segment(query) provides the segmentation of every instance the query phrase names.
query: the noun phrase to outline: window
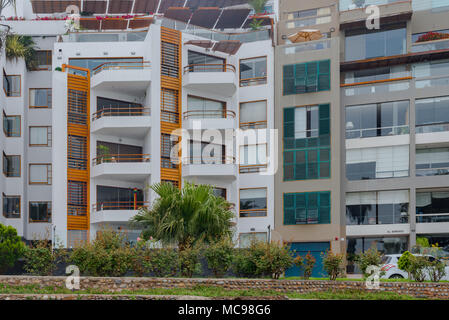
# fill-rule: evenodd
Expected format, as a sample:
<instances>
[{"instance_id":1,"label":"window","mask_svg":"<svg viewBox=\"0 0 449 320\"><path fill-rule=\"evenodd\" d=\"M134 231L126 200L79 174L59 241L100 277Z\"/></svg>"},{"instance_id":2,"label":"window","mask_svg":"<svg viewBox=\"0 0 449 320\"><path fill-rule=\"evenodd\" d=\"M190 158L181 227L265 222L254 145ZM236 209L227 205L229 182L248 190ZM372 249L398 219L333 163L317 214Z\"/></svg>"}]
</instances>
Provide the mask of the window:
<instances>
[{"instance_id":1,"label":"window","mask_svg":"<svg viewBox=\"0 0 449 320\"><path fill-rule=\"evenodd\" d=\"M242 248L249 248L252 242L256 241L257 242L266 242L267 240L267 233L265 232L254 232L252 233L240 233L239 236L239 247Z\"/></svg>"},{"instance_id":2,"label":"window","mask_svg":"<svg viewBox=\"0 0 449 320\"><path fill-rule=\"evenodd\" d=\"M20 177L21 175L21 159L20 155L7 155L3 152L3 172L6 177Z\"/></svg>"},{"instance_id":3,"label":"window","mask_svg":"<svg viewBox=\"0 0 449 320\"><path fill-rule=\"evenodd\" d=\"M177 90L162 88L161 114L161 121L173 123L179 123L179 93Z\"/></svg>"},{"instance_id":4,"label":"window","mask_svg":"<svg viewBox=\"0 0 449 320\"><path fill-rule=\"evenodd\" d=\"M346 139L396 135L407 134L409 133L409 101L399 101L397 102L392 102L355 106L346 107Z\"/></svg>"},{"instance_id":5,"label":"window","mask_svg":"<svg viewBox=\"0 0 449 320\"><path fill-rule=\"evenodd\" d=\"M317 179L326 178L330 177L330 108L330 104L325 104L316 106L284 108L284 181L294 180Z\"/></svg>"},{"instance_id":6,"label":"window","mask_svg":"<svg viewBox=\"0 0 449 320\"><path fill-rule=\"evenodd\" d=\"M449 222L449 190L444 190L432 191L417 191L416 196L416 223L428 223L445 222Z\"/></svg>"},{"instance_id":7,"label":"window","mask_svg":"<svg viewBox=\"0 0 449 320\"><path fill-rule=\"evenodd\" d=\"M287 19L289 20L298 19L294 21L290 21L286 22L286 27L290 29L293 28L304 27L322 24L329 23L331 22L331 7L325 7L323 8L318 8L306 10L298 11L291 12L287 13Z\"/></svg>"},{"instance_id":8,"label":"window","mask_svg":"<svg viewBox=\"0 0 449 320\"><path fill-rule=\"evenodd\" d=\"M36 70L51 70L52 64L52 51L48 50L50 51L36 51Z\"/></svg>"},{"instance_id":9,"label":"window","mask_svg":"<svg viewBox=\"0 0 449 320\"><path fill-rule=\"evenodd\" d=\"M68 89L68 122L71 124L87 125L87 92L73 89Z\"/></svg>"},{"instance_id":10,"label":"window","mask_svg":"<svg viewBox=\"0 0 449 320\"><path fill-rule=\"evenodd\" d=\"M225 59L188 50L188 66L189 64L188 71L191 72L214 72L225 71L224 67L225 63Z\"/></svg>"},{"instance_id":11,"label":"window","mask_svg":"<svg viewBox=\"0 0 449 320\"><path fill-rule=\"evenodd\" d=\"M37 146L42 147L50 147L52 144L52 127L49 127L46 126L42 127L29 127L29 145L33 147Z\"/></svg>"},{"instance_id":12,"label":"window","mask_svg":"<svg viewBox=\"0 0 449 320\"><path fill-rule=\"evenodd\" d=\"M178 164L174 163L178 158L177 156L177 152L175 152L174 148L178 141L178 137L173 135L161 133L161 167L163 168L176 169L178 168ZM173 157L173 162L172 160Z\"/></svg>"},{"instance_id":13,"label":"window","mask_svg":"<svg viewBox=\"0 0 449 320\"><path fill-rule=\"evenodd\" d=\"M362 60L366 59L391 56L405 54L407 46L406 43L406 26L404 22L403 24L389 25L384 25L381 29L377 30L368 31L365 29L346 31L345 46L345 55L346 61Z\"/></svg>"},{"instance_id":14,"label":"window","mask_svg":"<svg viewBox=\"0 0 449 320\"><path fill-rule=\"evenodd\" d=\"M19 75L7 75L4 70L3 73L3 85L4 91L7 97L20 97L21 95L21 76Z\"/></svg>"},{"instance_id":15,"label":"window","mask_svg":"<svg viewBox=\"0 0 449 320\"><path fill-rule=\"evenodd\" d=\"M146 113L142 105L138 103L129 102L101 97L97 97L97 107L96 118L100 118L103 116L140 116Z\"/></svg>"},{"instance_id":16,"label":"window","mask_svg":"<svg viewBox=\"0 0 449 320\"><path fill-rule=\"evenodd\" d=\"M445 175L449 175L449 148L432 148L428 149L416 149L416 176L426 176Z\"/></svg>"},{"instance_id":17,"label":"window","mask_svg":"<svg viewBox=\"0 0 449 320\"><path fill-rule=\"evenodd\" d=\"M52 165L50 164L30 164L29 167L29 184L48 184L48 185L52 184Z\"/></svg>"},{"instance_id":18,"label":"window","mask_svg":"<svg viewBox=\"0 0 449 320\"><path fill-rule=\"evenodd\" d=\"M262 217L267 216L267 188L259 188L257 189L240 189L240 217Z\"/></svg>"},{"instance_id":19,"label":"window","mask_svg":"<svg viewBox=\"0 0 449 320\"><path fill-rule=\"evenodd\" d=\"M3 216L7 218L20 218L21 212L21 207L20 203L21 199L20 196L8 196L4 194L3 195Z\"/></svg>"},{"instance_id":20,"label":"window","mask_svg":"<svg viewBox=\"0 0 449 320\"><path fill-rule=\"evenodd\" d=\"M267 127L267 100L257 101L241 103L240 106L240 112L239 116L240 126L241 129L262 129Z\"/></svg>"},{"instance_id":21,"label":"window","mask_svg":"<svg viewBox=\"0 0 449 320\"><path fill-rule=\"evenodd\" d=\"M244 59L240 60L240 87L246 86L259 85L267 83L267 57L259 57L257 58Z\"/></svg>"},{"instance_id":22,"label":"window","mask_svg":"<svg viewBox=\"0 0 449 320\"><path fill-rule=\"evenodd\" d=\"M143 162L149 160L148 155L143 155L143 147L139 146L124 144L120 144L102 141L97 140L97 153L96 164L100 164L104 162Z\"/></svg>"},{"instance_id":23,"label":"window","mask_svg":"<svg viewBox=\"0 0 449 320\"><path fill-rule=\"evenodd\" d=\"M409 175L409 148L408 144L403 146L383 147L371 148L349 149L346 152L346 174L348 180L364 180L385 178L406 177Z\"/></svg>"},{"instance_id":24,"label":"window","mask_svg":"<svg viewBox=\"0 0 449 320\"><path fill-rule=\"evenodd\" d=\"M91 71L96 68L103 64L110 62L118 63L120 65L141 65L144 60L141 58L91 58L87 59L83 58L69 58L69 65L83 68L88 69ZM76 70L76 71L71 70L72 73L81 75L86 76L85 72ZM101 34L100 36L105 36L105 34ZM92 36L94 35L89 35Z\"/></svg>"},{"instance_id":25,"label":"window","mask_svg":"<svg viewBox=\"0 0 449 320\"><path fill-rule=\"evenodd\" d=\"M97 185L97 203L96 210L132 210L136 209L144 204L143 197L143 191L136 188L123 188L108 186Z\"/></svg>"},{"instance_id":26,"label":"window","mask_svg":"<svg viewBox=\"0 0 449 320\"><path fill-rule=\"evenodd\" d=\"M85 216L87 213L87 182L69 180L67 187L67 205L68 215L77 216Z\"/></svg>"},{"instance_id":27,"label":"window","mask_svg":"<svg viewBox=\"0 0 449 320\"><path fill-rule=\"evenodd\" d=\"M6 137L20 137L21 135L21 116L17 115L18 116L9 116L4 113L3 114L3 130L5 134Z\"/></svg>"},{"instance_id":28,"label":"window","mask_svg":"<svg viewBox=\"0 0 449 320\"><path fill-rule=\"evenodd\" d=\"M267 144L259 144L257 145L248 145L240 146L240 167L239 169L240 173L250 173L259 172L263 170L267 167Z\"/></svg>"},{"instance_id":29,"label":"window","mask_svg":"<svg viewBox=\"0 0 449 320\"><path fill-rule=\"evenodd\" d=\"M44 88L46 89L30 89L29 94L29 107L32 108L51 108L52 106L52 89L48 89Z\"/></svg>"},{"instance_id":30,"label":"window","mask_svg":"<svg viewBox=\"0 0 449 320\"><path fill-rule=\"evenodd\" d=\"M29 205L29 221L30 223L41 222L51 223L51 217L52 209L51 202L37 202L35 201L31 202L30 200Z\"/></svg>"},{"instance_id":31,"label":"window","mask_svg":"<svg viewBox=\"0 0 449 320\"><path fill-rule=\"evenodd\" d=\"M397 66L392 66L366 69L351 71L344 73L344 84L357 84L371 82L409 77L411 76L410 67L409 65L399 65ZM367 87L366 94L372 93L371 87Z\"/></svg>"},{"instance_id":32,"label":"window","mask_svg":"<svg viewBox=\"0 0 449 320\"><path fill-rule=\"evenodd\" d=\"M398 190L396 191L362 192L358 193L350 193L346 194L346 225L368 225L391 224L408 223L409 201L409 194L408 190Z\"/></svg>"},{"instance_id":33,"label":"window","mask_svg":"<svg viewBox=\"0 0 449 320\"><path fill-rule=\"evenodd\" d=\"M316 61L291 65L284 65L283 70L283 95L300 94L312 92L325 91L330 90L330 60L325 60L323 61Z\"/></svg>"},{"instance_id":34,"label":"window","mask_svg":"<svg viewBox=\"0 0 449 320\"><path fill-rule=\"evenodd\" d=\"M179 48L177 44L161 41L161 75L169 77L178 78L179 76Z\"/></svg>"},{"instance_id":35,"label":"window","mask_svg":"<svg viewBox=\"0 0 449 320\"><path fill-rule=\"evenodd\" d=\"M313 224L330 224L331 201L330 192L326 191L326 192L295 193L288 193L284 194L284 225Z\"/></svg>"},{"instance_id":36,"label":"window","mask_svg":"<svg viewBox=\"0 0 449 320\"><path fill-rule=\"evenodd\" d=\"M187 111L185 117L194 119L211 118L226 118L227 114L226 109L226 102L218 101L200 97L188 96L187 99Z\"/></svg>"},{"instance_id":37,"label":"window","mask_svg":"<svg viewBox=\"0 0 449 320\"><path fill-rule=\"evenodd\" d=\"M87 138L82 136L70 135L68 137L68 167L72 169L82 170L86 170L88 165L87 160L88 162L87 155Z\"/></svg>"},{"instance_id":38,"label":"window","mask_svg":"<svg viewBox=\"0 0 449 320\"><path fill-rule=\"evenodd\" d=\"M429 88L437 86L448 86L449 60L437 60L428 62L414 64L412 67L413 72L413 76L416 78L415 85L417 89ZM429 51L430 44L423 44L419 46L412 46L415 48L423 47L423 51ZM447 47L447 41L445 42L438 41L432 44L435 46L439 45L446 43Z\"/></svg>"},{"instance_id":39,"label":"window","mask_svg":"<svg viewBox=\"0 0 449 320\"><path fill-rule=\"evenodd\" d=\"M444 97L440 97L423 99L418 99L415 101L416 111L416 133L429 133L434 132L449 131L449 95Z\"/></svg>"},{"instance_id":40,"label":"window","mask_svg":"<svg viewBox=\"0 0 449 320\"><path fill-rule=\"evenodd\" d=\"M218 197L222 197L223 199L227 199L227 190L226 188L216 187L212 187L214 195Z\"/></svg>"},{"instance_id":41,"label":"window","mask_svg":"<svg viewBox=\"0 0 449 320\"><path fill-rule=\"evenodd\" d=\"M188 163L191 164L228 164L230 160L226 155L225 145L214 143L204 142L189 140L188 151L189 156Z\"/></svg>"}]
</instances>

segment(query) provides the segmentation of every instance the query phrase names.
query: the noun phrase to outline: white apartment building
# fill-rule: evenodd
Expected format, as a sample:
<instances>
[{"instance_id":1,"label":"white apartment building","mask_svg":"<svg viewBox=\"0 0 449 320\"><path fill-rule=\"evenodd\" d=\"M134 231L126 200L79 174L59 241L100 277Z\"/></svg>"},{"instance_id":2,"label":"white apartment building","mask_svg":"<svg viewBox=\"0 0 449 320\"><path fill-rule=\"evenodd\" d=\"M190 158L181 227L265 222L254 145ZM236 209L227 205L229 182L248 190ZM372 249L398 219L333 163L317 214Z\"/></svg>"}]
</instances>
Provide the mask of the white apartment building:
<instances>
[{"instance_id":1,"label":"white apartment building","mask_svg":"<svg viewBox=\"0 0 449 320\"><path fill-rule=\"evenodd\" d=\"M274 128L274 59L272 13L261 17L262 25L253 32L250 27L252 12L246 1L225 1L217 8L203 7L188 1L173 1L169 8L164 1L116 1L22 1L17 8L21 21L2 21L11 28L10 33L33 36L42 65L36 70L28 70L22 60L7 60L3 51L1 58L6 88L0 99L8 126L0 141L3 150L4 177L0 179L3 196L3 212L0 223L14 226L25 239L49 238L70 247L78 241L94 238L97 231L107 227L126 232L131 240L138 236L140 230L132 230L127 222L143 206L150 206L155 196L147 186L165 180L181 187L184 180L212 185L217 193L234 205L236 230L235 236L241 246L246 245L251 237L267 238L274 227L274 175L265 174L272 161L270 153L273 141L267 133ZM80 11L91 13L80 18L81 29L68 31L60 9L67 4L80 6ZM172 147L178 143L176 130L183 129L181 144L189 148L182 150L179 164L173 163ZM254 129L258 138L255 142L243 137ZM211 140L208 136L217 134L223 137L222 141ZM206 155L207 145L214 149ZM2 14L8 17L9 8Z\"/></svg>"}]
</instances>

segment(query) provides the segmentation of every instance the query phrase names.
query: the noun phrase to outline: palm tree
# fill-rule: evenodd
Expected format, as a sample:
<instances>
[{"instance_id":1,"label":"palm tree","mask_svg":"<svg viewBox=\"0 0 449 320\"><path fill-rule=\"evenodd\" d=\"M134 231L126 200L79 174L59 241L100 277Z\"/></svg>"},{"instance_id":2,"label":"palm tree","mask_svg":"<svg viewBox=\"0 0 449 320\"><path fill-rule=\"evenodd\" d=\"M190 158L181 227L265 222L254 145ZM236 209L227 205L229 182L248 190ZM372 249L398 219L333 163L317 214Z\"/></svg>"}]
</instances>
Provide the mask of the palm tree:
<instances>
[{"instance_id":1,"label":"palm tree","mask_svg":"<svg viewBox=\"0 0 449 320\"><path fill-rule=\"evenodd\" d=\"M14 7L15 14L17 17L17 11L16 0L0 0L0 16L1 16L3 9L10 5Z\"/></svg>"},{"instance_id":2,"label":"palm tree","mask_svg":"<svg viewBox=\"0 0 449 320\"><path fill-rule=\"evenodd\" d=\"M31 36L15 35L8 35L6 39L6 57L9 59L14 59L16 60L22 58L24 59L27 67L30 70L36 67L36 58L35 43Z\"/></svg>"},{"instance_id":3,"label":"palm tree","mask_svg":"<svg viewBox=\"0 0 449 320\"><path fill-rule=\"evenodd\" d=\"M230 209L232 205L221 197L214 195L211 187L207 185L196 185L187 182L181 190L170 183L158 183L150 187L159 196L154 202L151 209L141 208L139 213L131 219L131 223L137 226L143 227L143 236L146 240L151 237L156 240L160 240L163 244L177 244L181 251L191 243L198 241L203 241L207 242L218 239L224 236L232 236L231 224L231 220L234 215Z\"/></svg>"}]
</instances>

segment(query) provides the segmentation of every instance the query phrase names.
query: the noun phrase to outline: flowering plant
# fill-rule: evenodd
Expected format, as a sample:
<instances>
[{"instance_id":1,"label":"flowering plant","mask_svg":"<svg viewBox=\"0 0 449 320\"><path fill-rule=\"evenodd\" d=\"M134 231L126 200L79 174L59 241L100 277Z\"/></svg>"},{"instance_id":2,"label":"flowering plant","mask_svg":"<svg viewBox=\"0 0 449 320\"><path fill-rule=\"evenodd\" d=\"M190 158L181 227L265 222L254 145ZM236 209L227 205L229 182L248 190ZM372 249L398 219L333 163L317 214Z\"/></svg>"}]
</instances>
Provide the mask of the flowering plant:
<instances>
[{"instance_id":1,"label":"flowering plant","mask_svg":"<svg viewBox=\"0 0 449 320\"><path fill-rule=\"evenodd\" d=\"M449 39L449 34L447 33L431 32L429 32L425 34L420 36L416 42L422 42L438 40L443 39Z\"/></svg>"}]
</instances>

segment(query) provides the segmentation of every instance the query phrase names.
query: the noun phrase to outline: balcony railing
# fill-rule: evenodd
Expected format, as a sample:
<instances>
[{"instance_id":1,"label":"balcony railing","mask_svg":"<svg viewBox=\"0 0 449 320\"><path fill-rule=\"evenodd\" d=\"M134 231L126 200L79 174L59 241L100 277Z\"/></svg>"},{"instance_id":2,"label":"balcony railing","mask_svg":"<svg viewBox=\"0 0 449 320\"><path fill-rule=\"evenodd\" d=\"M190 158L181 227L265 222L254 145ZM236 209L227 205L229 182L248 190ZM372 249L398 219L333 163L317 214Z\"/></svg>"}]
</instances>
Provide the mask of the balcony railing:
<instances>
[{"instance_id":1,"label":"balcony railing","mask_svg":"<svg viewBox=\"0 0 449 320\"><path fill-rule=\"evenodd\" d=\"M226 64L193 64L184 67L184 73L197 72L236 72L235 66L234 65Z\"/></svg>"},{"instance_id":2,"label":"balcony railing","mask_svg":"<svg viewBox=\"0 0 449 320\"><path fill-rule=\"evenodd\" d=\"M262 76L264 77L259 77L243 79L240 79L240 86L243 87L255 85L259 85L266 84L267 82L267 76Z\"/></svg>"},{"instance_id":3,"label":"balcony railing","mask_svg":"<svg viewBox=\"0 0 449 320\"><path fill-rule=\"evenodd\" d=\"M255 173L263 171L265 171L267 167L267 164L254 164L252 165L240 165L239 168L239 173Z\"/></svg>"},{"instance_id":4,"label":"balcony railing","mask_svg":"<svg viewBox=\"0 0 449 320\"><path fill-rule=\"evenodd\" d=\"M413 77L405 77L403 78L392 79L380 80L372 81L368 83L342 84L341 86L344 90L344 96L354 96L370 94L378 93L382 93L395 92L407 90L410 88L410 81Z\"/></svg>"},{"instance_id":5,"label":"balcony railing","mask_svg":"<svg viewBox=\"0 0 449 320\"><path fill-rule=\"evenodd\" d=\"M242 129L262 129L267 128L267 121L265 120L261 121L247 122L241 122L239 125L241 130Z\"/></svg>"},{"instance_id":6,"label":"balcony railing","mask_svg":"<svg viewBox=\"0 0 449 320\"><path fill-rule=\"evenodd\" d=\"M429 41L423 42L416 42L412 44L412 46L411 50L413 53L431 51L449 49L449 39L442 39L440 40Z\"/></svg>"},{"instance_id":7,"label":"balcony railing","mask_svg":"<svg viewBox=\"0 0 449 320\"><path fill-rule=\"evenodd\" d=\"M105 163L134 163L149 162L150 160L150 155L148 154L109 154L105 155L99 156L91 161L93 166Z\"/></svg>"},{"instance_id":8,"label":"balcony railing","mask_svg":"<svg viewBox=\"0 0 449 320\"><path fill-rule=\"evenodd\" d=\"M136 107L122 107L116 108L110 107L106 107L92 114L92 121L94 121L103 117L113 117L134 116L149 116L150 114L150 108Z\"/></svg>"},{"instance_id":9,"label":"balcony railing","mask_svg":"<svg viewBox=\"0 0 449 320\"><path fill-rule=\"evenodd\" d=\"M346 130L346 139L362 138L371 137L387 136L398 135L409 134L409 125L403 125L401 126L395 126L375 128L370 128L356 129ZM380 130L380 135L379 133Z\"/></svg>"},{"instance_id":10,"label":"balcony railing","mask_svg":"<svg viewBox=\"0 0 449 320\"><path fill-rule=\"evenodd\" d=\"M148 207L149 203L150 202L144 201L138 201L131 200L127 201L120 201L102 202L98 202L92 205L92 209L93 211L114 210L137 210L140 208L144 207Z\"/></svg>"},{"instance_id":11,"label":"balcony railing","mask_svg":"<svg viewBox=\"0 0 449 320\"><path fill-rule=\"evenodd\" d=\"M449 175L449 167L446 167L442 168L424 168L416 169L416 176L432 176L445 175Z\"/></svg>"},{"instance_id":12,"label":"balcony railing","mask_svg":"<svg viewBox=\"0 0 449 320\"><path fill-rule=\"evenodd\" d=\"M415 80L415 87L418 89L430 88L434 87L445 86L449 86L449 78L446 74L442 76L437 76L421 78L419 80Z\"/></svg>"},{"instance_id":13,"label":"balcony railing","mask_svg":"<svg viewBox=\"0 0 449 320\"><path fill-rule=\"evenodd\" d=\"M204 157L199 156L201 157L184 157L183 160L183 164L192 165L215 164L234 164L236 159L232 156L216 156Z\"/></svg>"},{"instance_id":14,"label":"balcony railing","mask_svg":"<svg viewBox=\"0 0 449 320\"><path fill-rule=\"evenodd\" d=\"M266 208L263 208L259 209L240 209L239 213L240 217L262 217L267 216L267 210Z\"/></svg>"},{"instance_id":15,"label":"balcony railing","mask_svg":"<svg viewBox=\"0 0 449 320\"><path fill-rule=\"evenodd\" d=\"M359 1L359 4L356 4L357 1L349 0L340 0L339 10L342 11L347 11L357 9L362 9L367 7L371 5L375 5L379 6L382 5L386 5L399 2L412 2L409 0L410 1L404 0L371 0Z\"/></svg>"},{"instance_id":16,"label":"balcony railing","mask_svg":"<svg viewBox=\"0 0 449 320\"><path fill-rule=\"evenodd\" d=\"M201 119L226 118L230 118L234 119L236 115L234 111L228 110L190 110L183 113L183 118L186 119Z\"/></svg>"},{"instance_id":17,"label":"balcony railing","mask_svg":"<svg viewBox=\"0 0 449 320\"><path fill-rule=\"evenodd\" d=\"M437 123L435 124L417 125L416 128L416 132L417 134L426 133L432 133L449 131L449 123Z\"/></svg>"},{"instance_id":18,"label":"balcony railing","mask_svg":"<svg viewBox=\"0 0 449 320\"><path fill-rule=\"evenodd\" d=\"M417 214L416 217L416 222L419 223L432 223L445 222L449 222L449 213L441 213L439 214Z\"/></svg>"},{"instance_id":19,"label":"balcony railing","mask_svg":"<svg viewBox=\"0 0 449 320\"><path fill-rule=\"evenodd\" d=\"M93 74L95 75L103 71L104 70L129 70L144 69L148 69L152 66L151 65L149 61L136 62L126 61L115 61L110 62L107 62L100 65L93 69Z\"/></svg>"},{"instance_id":20,"label":"balcony railing","mask_svg":"<svg viewBox=\"0 0 449 320\"><path fill-rule=\"evenodd\" d=\"M300 53L310 51L315 51L327 49L330 49L332 45L332 39L323 39L325 40L321 40L308 42L297 44L286 45L284 49L284 54L286 55Z\"/></svg>"}]
</instances>

